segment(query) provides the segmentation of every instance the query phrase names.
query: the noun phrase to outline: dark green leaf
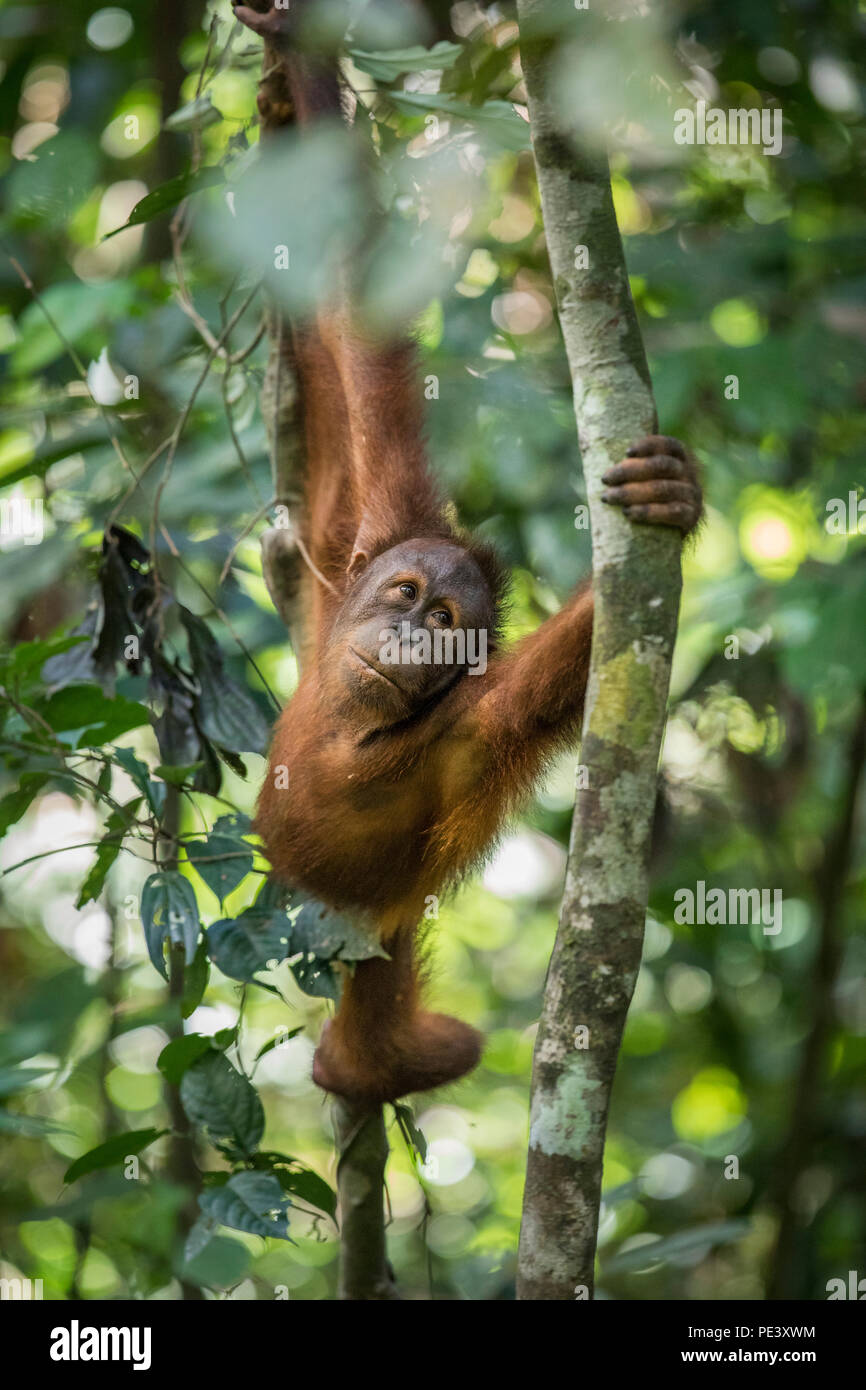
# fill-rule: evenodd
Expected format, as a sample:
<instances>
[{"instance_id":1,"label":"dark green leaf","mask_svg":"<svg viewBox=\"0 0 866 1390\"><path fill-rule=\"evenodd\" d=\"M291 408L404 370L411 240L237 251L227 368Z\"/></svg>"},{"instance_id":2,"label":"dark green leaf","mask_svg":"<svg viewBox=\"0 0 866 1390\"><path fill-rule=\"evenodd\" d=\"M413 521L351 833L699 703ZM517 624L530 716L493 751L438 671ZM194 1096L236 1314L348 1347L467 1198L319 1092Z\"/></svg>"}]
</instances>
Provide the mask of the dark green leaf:
<instances>
[{"instance_id":1,"label":"dark green leaf","mask_svg":"<svg viewBox=\"0 0 866 1390\"><path fill-rule=\"evenodd\" d=\"M275 1176L267 1173L247 1171L234 1174L224 1186L201 1193L198 1200L203 1213L212 1221L231 1228L266 1238L271 1237L289 1240L287 1212L292 1203Z\"/></svg>"},{"instance_id":2,"label":"dark green leaf","mask_svg":"<svg viewBox=\"0 0 866 1390\"><path fill-rule=\"evenodd\" d=\"M291 942L292 952L301 951L312 954L322 960L340 959L346 962L379 957L388 958L388 954L375 934L355 926L351 921L314 900L308 899L302 903L300 911L294 919Z\"/></svg>"},{"instance_id":3,"label":"dark green leaf","mask_svg":"<svg viewBox=\"0 0 866 1390\"><path fill-rule=\"evenodd\" d=\"M191 662L199 687L197 706L198 721L203 732L214 743L235 753L248 751L264 753L269 737L269 726L251 692L225 674L219 645L204 622L185 607L179 605L181 618L188 635Z\"/></svg>"},{"instance_id":4,"label":"dark green leaf","mask_svg":"<svg viewBox=\"0 0 866 1390\"><path fill-rule=\"evenodd\" d=\"M164 784L152 780L147 766L128 748L114 748L112 754L114 760L120 764L143 793L153 814L159 817L165 801L166 789Z\"/></svg>"},{"instance_id":5,"label":"dark green leaf","mask_svg":"<svg viewBox=\"0 0 866 1390\"><path fill-rule=\"evenodd\" d=\"M181 1006L182 1016L187 1019L200 1004L206 990L210 973L210 964L208 959L206 938L203 938L198 944L193 961L185 967Z\"/></svg>"},{"instance_id":6,"label":"dark green leaf","mask_svg":"<svg viewBox=\"0 0 866 1390\"><path fill-rule=\"evenodd\" d=\"M209 888L215 893L221 903L242 881L252 868L253 860L252 850L241 837L250 829L247 816L221 816L205 840L186 842L185 848L192 863Z\"/></svg>"},{"instance_id":7,"label":"dark green leaf","mask_svg":"<svg viewBox=\"0 0 866 1390\"><path fill-rule=\"evenodd\" d=\"M138 1154L168 1131L151 1128L116 1135L87 1152L72 1163L64 1175L64 1182L68 1184L89 1173L118 1165L122 1165L127 1156Z\"/></svg>"},{"instance_id":8,"label":"dark green leaf","mask_svg":"<svg viewBox=\"0 0 866 1390\"><path fill-rule=\"evenodd\" d=\"M194 774L204 764L200 761L181 766L164 764L158 765L154 770L155 774L172 785L181 786L188 782L192 781Z\"/></svg>"},{"instance_id":9,"label":"dark green leaf","mask_svg":"<svg viewBox=\"0 0 866 1390\"><path fill-rule=\"evenodd\" d=\"M83 731L77 741L77 747L97 747L133 729L149 723L149 712L143 704L120 697L108 698L95 684L67 685L39 703L38 711L55 732L72 732Z\"/></svg>"},{"instance_id":10,"label":"dark green leaf","mask_svg":"<svg viewBox=\"0 0 866 1390\"><path fill-rule=\"evenodd\" d=\"M66 343L78 344L85 336L106 323L115 321L127 312L134 297L135 289L130 279L84 283L74 279L49 286L40 296L41 302L30 304L24 311L18 323L20 337L11 355L14 374L21 376L31 374L66 354L67 347L46 317L43 306L47 308L55 322L62 325Z\"/></svg>"},{"instance_id":11,"label":"dark green leaf","mask_svg":"<svg viewBox=\"0 0 866 1390\"><path fill-rule=\"evenodd\" d=\"M277 1152L265 1151L255 1155L253 1163L256 1170L272 1172L285 1193L299 1197L313 1207L324 1212L332 1218L336 1217L337 1195L327 1182L312 1170L302 1165L295 1159Z\"/></svg>"},{"instance_id":12,"label":"dark green leaf","mask_svg":"<svg viewBox=\"0 0 866 1390\"><path fill-rule=\"evenodd\" d=\"M453 67L463 50L459 44L442 41L435 44L430 50L420 45L369 53L359 49L350 49L349 53L355 65L379 81L387 82L396 80L402 73L431 70L443 70Z\"/></svg>"},{"instance_id":13,"label":"dark green leaf","mask_svg":"<svg viewBox=\"0 0 866 1390\"><path fill-rule=\"evenodd\" d=\"M415 1124L414 1115L410 1106L404 1102L395 1102L394 1107L395 1115L399 1126L410 1148L414 1150L422 1164L426 1162L427 1154L427 1145L425 1136Z\"/></svg>"},{"instance_id":14,"label":"dark green leaf","mask_svg":"<svg viewBox=\"0 0 866 1390\"><path fill-rule=\"evenodd\" d=\"M0 801L0 836L4 835L13 824L17 823L26 812L34 799L50 778L50 772L31 772L21 775L19 787L5 796Z\"/></svg>"},{"instance_id":15,"label":"dark green leaf","mask_svg":"<svg viewBox=\"0 0 866 1390\"><path fill-rule=\"evenodd\" d=\"M304 1031L304 1026L301 1025L293 1029L280 1032L262 1046L257 1053L255 1059L256 1062L273 1050L288 1041L297 1036Z\"/></svg>"},{"instance_id":16,"label":"dark green leaf","mask_svg":"<svg viewBox=\"0 0 866 1390\"><path fill-rule=\"evenodd\" d=\"M88 902L97 899L103 888L107 873L119 855L122 845L124 828L132 821L141 803L142 797L131 799L121 810L112 812L106 823L106 834L97 848L95 860L83 882L75 905L79 910Z\"/></svg>"},{"instance_id":17,"label":"dark green leaf","mask_svg":"<svg viewBox=\"0 0 866 1390\"><path fill-rule=\"evenodd\" d=\"M715 1245L730 1243L743 1237L749 1232L750 1224L747 1220L735 1219L730 1221L710 1223L704 1226L678 1232L670 1236L658 1239L617 1254L604 1262L605 1272L618 1273L647 1267L704 1248L708 1251Z\"/></svg>"},{"instance_id":18,"label":"dark green leaf","mask_svg":"<svg viewBox=\"0 0 866 1390\"><path fill-rule=\"evenodd\" d=\"M233 1067L222 1053L209 1052L193 1064L185 1073L181 1082L181 1099L190 1121L206 1130L214 1142L227 1142L242 1154L249 1155L255 1151L264 1131L264 1112L258 1095L248 1080Z\"/></svg>"},{"instance_id":19,"label":"dark green leaf","mask_svg":"<svg viewBox=\"0 0 866 1390\"><path fill-rule=\"evenodd\" d=\"M183 1278L208 1288L223 1289L235 1286L243 1279L251 1264L251 1252L240 1242L229 1237L216 1235L207 1241L205 1236L209 1227L203 1225L197 1235L196 1243L201 1240L205 1242L197 1254L182 1265L178 1272Z\"/></svg>"},{"instance_id":20,"label":"dark green leaf","mask_svg":"<svg viewBox=\"0 0 866 1390\"><path fill-rule=\"evenodd\" d=\"M125 224L108 233L101 239L106 240L129 227L149 222L158 215L175 207L187 197L201 190L224 182L224 175L219 168L211 166L181 174L152 190L134 206ZM178 125L172 126L171 122L183 113L178 112L166 122L166 128L180 129Z\"/></svg>"},{"instance_id":21,"label":"dark green leaf","mask_svg":"<svg viewBox=\"0 0 866 1390\"><path fill-rule=\"evenodd\" d=\"M489 101L477 106L472 106L446 94L433 94L394 91L389 93L389 99L402 110L410 114L422 114L439 111L472 124L503 148L516 152L531 147L530 124L520 116L511 103L504 101Z\"/></svg>"},{"instance_id":22,"label":"dark green leaf","mask_svg":"<svg viewBox=\"0 0 866 1390\"><path fill-rule=\"evenodd\" d=\"M141 916L150 957L156 969L167 979L163 944L167 941L184 946L186 962L190 963L194 959L200 931L199 915L193 885L176 870L164 870L149 876L144 885L141 898Z\"/></svg>"},{"instance_id":23,"label":"dark green leaf","mask_svg":"<svg viewBox=\"0 0 866 1390\"><path fill-rule=\"evenodd\" d=\"M284 960L290 953L291 926L283 910L267 916L253 906L244 910L236 919L223 919L211 925L207 930L208 953L211 959L223 973L231 978L247 982L255 982L256 973L266 970L271 963Z\"/></svg>"},{"instance_id":24,"label":"dark green leaf","mask_svg":"<svg viewBox=\"0 0 866 1390\"><path fill-rule=\"evenodd\" d=\"M18 1093L26 1089L45 1076L52 1074L54 1067L5 1067L0 1069L0 1097L7 1097Z\"/></svg>"},{"instance_id":25,"label":"dark green leaf","mask_svg":"<svg viewBox=\"0 0 866 1390\"><path fill-rule=\"evenodd\" d=\"M336 1003L340 997L340 984L329 961L306 955L291 964L290 969L299 987L304 992L314 997L331 999Z\"/></svg>"},{"instance_id":26,"label":"dark green leaf","mask_svg":"<svg viewBox=\"0 0 866 1390\"><path fill-rule=\"evenodd\" d=\"M6 666L6 680L15 678L29 676L35 669L80 645L87 639L82 635L73 634L59 639L36 640L19 644L12 653Z\"/></svg>"},{"instance_id":27,"label":"dark green leaf","mask_svg":"<svg viewBox=\"0 0 866 1390\"><path fill-rule=\"evenodd\" d=\"M58 689L81 682L94 680L96 675L93 654L96 638L102 618L101 609L94 604L83 621L66 640L85 639L77 641L69 650L52 656L45 662L41 672L43 682L50 689Z\"/></svg>"},{"instance_id":28,"label":"dark green leaf","mask_svg":"<svg viewBox=\"0 0 866 1390\"><path fill-rule=\"evenodd\" d=\"M219 1223L203 1216L198 1218L190 1230L184 1245L184 1257L186 1262L191 1262L201 1253L214 1237Z\"/></svg>"},{"instance_id":29,"label":"dark green leaf","mask_svg":"<svg viewBox=\"0 0 866 1390\"><path fill-rule=\"evenodd\" d=\"M184 1074L201 1056L212 1050L210 1037L198 1034L187 1034L168 1043L157 1058L157 1066L167 1081L174 1085L179 1085Z\"/></svg>"},{"instance_id":30,"label":"dark green leaf","mask_svg":"<svg viewBox=\"0 0 866 1390\"><path fill-rule=\"evenodd\" d=\"M62 1128L54 1123L39 1117L14 1113L0 1107L0 1134L12 1134L27 1138L40 1138L53 1133L60 1133Z\"/></svg>"}]
</instances>

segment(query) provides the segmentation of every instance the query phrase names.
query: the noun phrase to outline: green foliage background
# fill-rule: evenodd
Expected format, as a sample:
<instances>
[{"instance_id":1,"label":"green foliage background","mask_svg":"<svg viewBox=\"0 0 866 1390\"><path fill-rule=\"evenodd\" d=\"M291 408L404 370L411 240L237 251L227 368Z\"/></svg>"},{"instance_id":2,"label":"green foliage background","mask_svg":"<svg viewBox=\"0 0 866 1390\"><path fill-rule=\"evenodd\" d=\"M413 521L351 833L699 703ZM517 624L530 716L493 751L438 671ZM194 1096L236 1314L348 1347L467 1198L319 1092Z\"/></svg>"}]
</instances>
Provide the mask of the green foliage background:
<instances>
[{"instance_id":1,"label":"green foliage background","mask_svg":"<svg viewBox=\"0 0 866 1390\"><path fill-rule=\"evenodd\" d=\"M0 258L0 624L4 633L0 1037L0 1274L43 1279L46 1298L180 1297L183 1285L234 1298L332 1298L337 1284L329 1110L308 1077L331 974L314 925L287 963L259 972L298 929L273 902L253 904L263 879L243 820L222 821L208 859L192 863L220 816L252 813L267 722L296 679L293 658L262 582L257 537L271 489L258 397L267 344L232 366L210 352L178 297L190 299L215 340L249 299L225 343L236 353L255 340L261 311L258 276L296 312L325 290L339 255L353 253L370 315L384 323L413 316L428 388L430 452L464 519L498 541L515 571L511 633L534 627L589 568L589 533L574 524L582 493L565 358L559 341L516 64L516 28L508 6L461 20L461 49L438 51L438 67L409 49L456 37L421 27L396 0L353 9L351 78L376 119L360 122L377 156L370 185L359 179L339 128L255 162L258 45L232 24L228 4L162 3L109 11L71 0L63 6L0 4L3 201ZM686 2L627 25L569 13L560 34L556 82L584 137L610 140L615 197L665 431L687 439L703 461L708 520L689 554L666 747L645 958L622 1049L607 1150L598 1285L611 1299L824 1298L827 1280L864 1267L866 1122L863 816L844 834L866 692L863 466L866 347L863 78L846 57L863 38L863 14L842 2L777 6ZM553 935L569 824L574 757L553 773L490 869L443 906L433 943L435 996L488 1035L484 1064L469 1080L416 1106L427 1164L392 1130L390 1251L404 1297L512 1298L533 1031ZM163 683L65 640L93 602L103 530L117 521L155 552L168 601L158 641ZM719 107L782 107L786 145L776 159L749 148L676 146L672 113L700 97ZM710 887L782 889L783 930L676 923L674 893L702 880ZM207 1182L198 1208L170 1160L171 1085L178 1082ZM171 689L190 756L164 756L145 706L164 716ZM178 802L170 885L152 885L155 829ZM185 927L194 935L172 999L153 962ZM33 545L8 532L25 499L43 504L44 539ZM173 207L191 193L181 281L166 232ZM374 195L387 207L385 230L370 240L364 223ZM835 498L854 516L845 534L826 525ZM237 964L239 930L256 943L246 977ZM193 953L200 924L232 923L208 940ZM272 269L275 244L290 246L289 273ZM180 916L171 923L152 906L157 888ZM346 12L319 3L319 19L341 28ZM175 449L146 462L182 420ZM197 615L221 645L218 669Z\"/></svg>"}]
</instances>

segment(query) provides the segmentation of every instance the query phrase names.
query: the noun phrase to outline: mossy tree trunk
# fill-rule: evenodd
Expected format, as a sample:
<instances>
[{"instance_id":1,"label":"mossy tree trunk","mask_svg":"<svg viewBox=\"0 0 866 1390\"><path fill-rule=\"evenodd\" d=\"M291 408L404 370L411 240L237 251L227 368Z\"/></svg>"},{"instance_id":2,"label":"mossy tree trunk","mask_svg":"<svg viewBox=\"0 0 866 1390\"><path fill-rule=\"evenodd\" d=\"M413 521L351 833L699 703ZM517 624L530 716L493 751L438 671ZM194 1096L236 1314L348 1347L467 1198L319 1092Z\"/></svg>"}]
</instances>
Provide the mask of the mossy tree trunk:
<instances>
[{"instance_id":1,"label":"mossy tree trunk","mask_svg":"<svg viewBox=\"0 0 866 1390\"><path fill-rule=\"evenodd\" d=\"M561 326L572 377L575 412L591 522L595 605L592 652L580 757L586 785L578 791L559 927L548 975L533 1065L530 1143L519 1256L518 1299L560 1300L591 1297L607 1115L621 1037L640 962L647 897L650 839L680 591L680 539L672 529L637 526L601 502L602 475L638 437L656 430L656 416L646 358L632 300L613 205L606 157L581 150L560 125L548 91L551 43L558 21L553 0L518 0L522 56L539 188Z\"/></svg>"}]
</instances>

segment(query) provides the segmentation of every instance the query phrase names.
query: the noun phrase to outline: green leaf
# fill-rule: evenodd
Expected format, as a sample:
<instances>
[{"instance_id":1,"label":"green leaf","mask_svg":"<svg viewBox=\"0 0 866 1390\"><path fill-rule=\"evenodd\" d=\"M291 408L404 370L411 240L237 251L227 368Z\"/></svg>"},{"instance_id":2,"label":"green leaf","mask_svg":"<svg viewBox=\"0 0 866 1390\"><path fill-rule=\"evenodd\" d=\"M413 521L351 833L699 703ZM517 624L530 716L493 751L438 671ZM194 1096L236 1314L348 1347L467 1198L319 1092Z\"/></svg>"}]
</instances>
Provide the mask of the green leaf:
<instances>
[{"instance_id":1,"label":"green leaf","mask_svg":"<svg viewBox=\"0 0 866 1390\"><path fill-rule=\"evenodd\" d=\"M393 1107L398 1124L408 1145L416 1154L420 1163L425 1163L427 1156L427 1145L426 1138L415 1123L413 1111L409 1105L404 1102L395 1102Z\"/></svg>"},{"instance_id":2,"label":"green leaf","mask_svg":"<svg viewBox=\"0 0 866 1390\"><path fill-rule=\"evenodd\" d=\"M81 909L87 902L96 900L103 889L107 873L119 855L122 845L124 828L133 818L141 804L142 798L137 797L125 804L121 811L115 811L107 818L105 835L97 848L95 860L83 882L76 903L76 908Z\"/></svg>"},{"instance_id":3,"label":"green leaf","mask_svg":"<svg viewBox=\"0 0 866 1390\"><path fill-rule=\"evenodd\" d=\"M105 425L101 421L59 436L49 436L35 450L31 458L17 463L11 459L5 467L0 466L0 482L5 488L27 477L43 477L53 463L108 444L109 438Z\"/></svg>"},{"instance_id":4,"label":"green leaf","mask_svg":"<svg viewBox=\"0 0 866 1390\"><path fill-rule=\"evenodd\" d=\"M196 1224L197 1240L202 1240L203 1244L197 1253L181 1266L179 1272L183 1278L208 1288L221 1289L233 1287L241 1281L249 1269L252 1259L251 1252L240 1242L233 1238L217 1235L207 1240L207 1233L214 1228L208 1223L203 1223L201 1232Z\"/></svg>"},{"instance_id":5,"label":"green leaf","mask_svg":"<svg viewBox=\"0 0 866 1390\"><path fill-rule=\"evenodd\" d=\"M379 81L395 81L402 73L432 70L443 70L453 67L463 50L460 44L441 41L429 49L416 45L399 49L368 52L358 49L350 49L349 54L355 65Z\"/></svg>"},{"instance_id":6,"label":"green leaf","mask_svg":"<svg viewBox=\"0 0 866 1390\"><path fill-rule=\"evenodd\" d=\"M216 1233L218 1223L204 1217L199 1217L189 1231L184 1246L184 1259L188 1262L193 1261L213 1239Z\"/></svg>"},{"instance_id":7,"label":"green leaf","mask_svg":"<svg viewBox=\"0 0 866 1390\"><path fill-rule=\"evenodd\" d=\"M0 1097L5 1097L17 1094L26 1089L42 1078L52 1074L55 1069L51 1067L22 1067L6 1067L0 1068Z\"/></svg>"},{"instance_id":8,"label":"green leaf","mask_svg":"<svg viewBox=\"0 0 866 1390\"><path fill-rule=\"evenodd\" d=\"M158 1069L170 1084L179 1085L184 1075L193 1064L206 1053L212 1051L211 1040L208 1036L192 1033L173 1040L164 1047L157 1060Z\"/></svg>"},{"instance_id":9,"label":"green leaf","mask_svg":"<svg viewBox=\"0 0 866 1390\"><path fill-rule=\"evenodd\" d=\"M18 822L26 812L39 792L50 779L50 772L31 772L21 775L19 787L0 799L0 836L4 836L11 826Z\"/></svg>"},{"instance_id":10,"label":"green leaf","mask_svg":"<svg viewBox=\"0 0 866 1390\"><path fill-rule=\"evenodd\" d=\"M282 1031L269 1040L260 1048L255 1057L254 1061L257 1062L266 1055L279 1046L297 1036L304 1031L304 1024L294 1028L294 1029Z\"/></svg>"},{"instance_id":11,"label":"green leaf","mask_svg":"<svg viewBox=\"0 0 866 1390\"><path fill-rule=\"evenodd\" d=\"M226 976L240 981L256 983L256 974L267 969L272 962L282 961L292 952L290 946L292 927L282 909L265 915L254 904L234 919L223 919L211 925L206 932L209 957Z\"/></svg>"},{"instance_id":12,"label":"green leaf","mask_svg":"<svg viewBox=\"0 0 866 1390\"><path fill-rule=\"evenodd\" d=\"M212 1221L228 1227L265 1238L272 1237L289 1240L287 1211L292 1204L276 1177L267 1173L246 1171L234 1174L224 1186L207 1190L199 1195L199 1205L206 1217Z\"/></svg>"},{"instance_id":13,"label":"green leaf","mask_svg":"<svg viewBox=\"0 0 866 1390\"><path fill-rule=\"evenodd\" d=\"M204 93L172 113L164 122L164 129L179 132L201 129L223 120L221 112L214 106L209 93Z\"/></svg>"},{"instance_id":14,"label":"green leaf","mask_svg":"<svg viewBox=\"0 0 866 1390\"><path fill-rule=\"evenodd\" d=\"M85 636L73 634L59 639L36 640L19 644L11 654L5 668L5 677L7 681L20 677L27 677L37 668L86 641Z\"/></svg>"},{"instance_id":15,"label":"green leaf","mask_svg":"<svg viewBox=\"0 0 866 1390\"><path fill-rule=\"evenodd\" d=\"M333 1219L336 1219L337 1203L337 1195L327 1182L312 1170L307 1168L289 1171L282 1169L278 1170L276 1175L284 1191L299 1198L315 1208L324 1212Z\"/></svg>"},{"instance_id":16,"label":"green leaf","mask_svg":"<svg viewBox=\"0 0 866 1390\"><path fill-rule=\"evenodd\" d=\"M196 772L205 764L201 761L181 766L176 765L160 764L154 769L155 774L172 785L181 786L192 780Z\"/></svg>"},{"instance_id":17,"label":"green leaf","mask_svg":"<svg viewBox=\"0 0 866 1390\"><path fill-rule=\"evenodd\" d=\"M219 819L206 839L186 842L185 846L188 857L206 884L222 902L242 881L253 867L253 852L242 838L243 832L249 830L248 818L240 816L224 816Z\"/></svg>"},{"instance_id":18,"label":"green leaf","mask_svg":"<svg viewBox=\"0 0 866 1390\"><path fill-rule=\"evenodd\" d=\"M208 1053L192 1065L183 1076L180 1087L181 1101L191 1122L203 1128L216 1143L225 1142L247 1157L255 1151L264 1131L264 1113L259 1096L248 1080L237 1071L222 1053Z\"/></svg>"},{"instance_id":19,"label":"green leaf","mask_svg":"<svg viewBox=\"0 0 866 1390\"><path fill-rule=\"evenodd\" d=\"M10 1112L0 1107L0 1133L14 1134L26 1138L40 1138L49 1134L62 1132L62 1128L53 1122L38 1117Z\"/></svg>"},{"instance_id":20,"label":"green leaf","mask_svg":"<svg viewBox=\"0 0 866 1390\"><path fill-rule=\"evenodd\" d=\"M328 1183L312 1170L300 1164L298 1160L274 1151L266 1151L254 1155L253 1164L257 1171L272 1172L285 1193L296 1196L335 1219L337 1207L337 1195Z\"/></svg>"},{"instance_id":21,"label":"green leaf","mask_svg":"<svg viewBox=\"0 0 866 1390\"><path fill-rule=\"evenodd\" d=\"M183 1019L189 1018L201 1002L208 984L210 972L210 965L207 953L207 941L204 937L198 944L193 961L185 967L181 1008Z\"/></svg>"},{"instance_id":22,"label":"green leaf","mask_svg":"<svg viewBox=\"0 0 866 1390\"><path fill-rule=\"evenodd\" d=\"M119 696L108 698L95 683L83 684L70 684L37 703L38 711L55 733L79 734L76 744L77 748L99 747L133 729L149 724L149 711L145 705Z\"/></svg>"},{"instance_id":23,"label":"green leaf","mask_svg":"<svg viewBox=\"0 0 866 1390\"><path fill-rule=\"evenodd\" d=\"M149 769L129 748L113 748L113 759L120 764L143 793L153 814L159 816L164 805L166 793L166 786L151 779Z\"/></svg>"},{"instance_id":24,"label":"green leaf","mask_svg":"<svg viewBox=\"0 0 866 1390\"><path fill-rule=\"evenodd\" d=\"M734 1219L729 1221L712 1223L651 1241L617 1254L604 1262L605 1273L618 1273L643 1268L705 1247L708 1251L714 1245L730 1243L743 1237L749 1232L750 1224L747 1220Z\"/></svg>"},{"instance_id":25,"label":"green leaf","mask_svg":"<svg viewBox=\"0 0 866 1390\"><path fill-rule=\"evenodd\" d=\"M41 677L45 687L57 689L96 679L96 672L93 657L97 633L102 620L102 612L98 605L93 605L83 621L66 640L76 643L69 650L51 655L42 668Z\"/></svg>"},{"instance_id":26,"label":"green leaf","mask_svg":"<svg viewBox=\"0 0 866 1390\"><path fill-rule=\"evenodd\" d=\"M113 1136L108 1140L89 1151L74 1161L64 1175L64 1182L68 1184L89 1173L121 1164L128 1155L137 1155L168 1131L151 1128Z\"/></svg>"},{"instance_id":27,"label":"green leaf","mask_svg":"<svg viewBox=\"0 0 866 1390\"><path fill-rule=\"evenodd\" d=\"M176 870L163 870L152 875L145 881L141 898L141 916L150 957L155 967L164 978L168 979L164 957L164 945L166 941L183 946L187 963L194 960L200 929L200 921L194 889L189 880Z\"/></svg>"},{"instance_id":28,"label":"green leaf","mask_svg":"<svg viewBox=\"0 0 866 1390\"><path fill-rule=\"evenodd\" d=\"M39 145L32 159L15 163L9 176L9 209L16 217L41 224L40 231L43 235L46 228L61 228L67 224L72 213L87 196L99 179L99 150L85 129L77 124L67 127Z\"/></svg>"},{"instance_id":29,"label":"green leaf","mask_svg":"<svg viewBox=\"0 0 866 1390\"><path fill-rule=\"evenodd\" d=\"M328 960L322 960L314 956L305 955L290 965L291 972L301 990L312 997L332 999L335 1003L339 1000L341 991L340 984Z\"/></svg>"},{"instance_id":30,"label":"green leaf","mask_svg":"<svg viewBox=\"0 0 866 1390\"><path fill-rule=\"evenodd\" d=\"M135 290L132 280L82 283L78 280L49 286L41 295L41 303L29 304L18 321L19 339L10 357L13 373L18 376L28 376L64 355L67 349L44 314L41 304L45 305L55 322L61 326L66 341L76 346L90 333L124 317L133 302Z\"/></svg>"},{"instance_id":31,"label":"green leaf","mask_svg":"<svg viewBox=\"0 0 866 1390\"><path fill-rule=\"evenodd\" d=\"M357 961L377 957L390 958L376 935L355 926L352 922L313 899L307 899L302 904L300 911L294 919L291 942L292 952L303 951L323 960Z\"/></svg>"},{"instance_id":32,"label":"green leaf","mask_svg":"<svg viewBox=\"0 0 866 1390\"><path fill-rule=\"evenodd\" d=\"M431 94L396 91L388 93L388 98L400 109L411 115L438 111L469 123L486 133L502 148L517 152L531 147L531 136L529 123L522 118L511 103L504 101L489 101L477 106L470 105L446 94Z\"/></svg>"},{"instance_id":33,"label":"green leaf","mask_svg":"<svg viewBox=\"0 0 866 1390\"><path fill-rule=\"evenodd\" d=\"M202 731L212 742L235 753L248 751L264 753L269 739L269 726L251 692L224 673L222 653L216 640L204 622L179 604L181 618L187 632L192 666L199 688L197 703L198 720Z\"/></svg>"},{"instance_id":34,"label":"green leaf","mask_svg":"<svg viewBox=\"0 0 866 1390\"><path fill-rule=\"evenodd\" d=\"M106 234L101 240L107 240L129 227L149 222L162 213L175 207L187 197L197 192L225 181L222 171L217 166L209 166L196 171L191 171L181 174L152 190L133 207L125 224ZM179 128L170 126L171 116L165 128Z\"/></svg>"}]
</instances>

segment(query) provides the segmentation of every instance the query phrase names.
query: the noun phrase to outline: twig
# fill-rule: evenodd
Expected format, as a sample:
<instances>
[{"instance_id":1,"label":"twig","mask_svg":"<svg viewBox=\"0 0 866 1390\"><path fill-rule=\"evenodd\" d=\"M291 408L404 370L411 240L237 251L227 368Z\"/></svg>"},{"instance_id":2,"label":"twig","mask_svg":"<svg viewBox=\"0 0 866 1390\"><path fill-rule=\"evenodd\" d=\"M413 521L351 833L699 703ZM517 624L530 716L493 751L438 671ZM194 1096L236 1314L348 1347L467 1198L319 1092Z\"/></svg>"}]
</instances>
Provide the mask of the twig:
<instances>
[{"instance_id":1,"label":"twig","mask_svg":"<svg viewBox=\"0 0 866 1390\"><path fill-rule=\"evenodd\" d=\"M212 349L206 359L205 364L181 413L171 437L167 458L164 465L161 479L155 493L151 527L151 537L150 548L155 563L156 555L155 537L159 522L159 509L163 493L170 479L177 448L184 429L200 390L209 374L215 353ZM222 345L259 291L258 281L235 311L223 330L217 344Z\"/></svg>"},{"instance_id":2,"label":"twig","mask_svg":"<svg viewBox=\"0 0 866 1390\"><path fill-rule=\"evenodd\" d=\"M225 582L235 556L240 546L256 525L268 512L274 506L274 498L260 507L259 511L250 519L236 539L231 548L221 571L218 583L219 587Z\"/></svg>"}]
</instances>

